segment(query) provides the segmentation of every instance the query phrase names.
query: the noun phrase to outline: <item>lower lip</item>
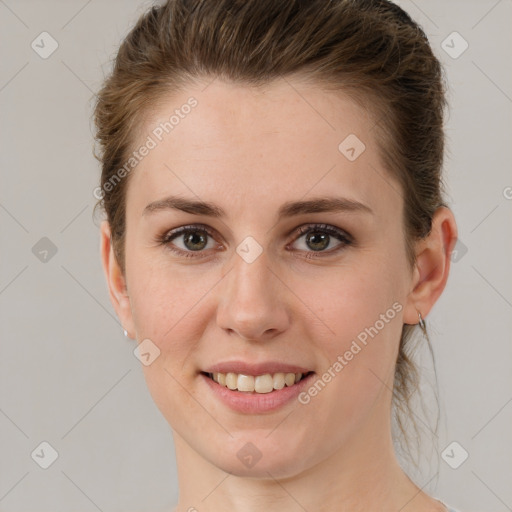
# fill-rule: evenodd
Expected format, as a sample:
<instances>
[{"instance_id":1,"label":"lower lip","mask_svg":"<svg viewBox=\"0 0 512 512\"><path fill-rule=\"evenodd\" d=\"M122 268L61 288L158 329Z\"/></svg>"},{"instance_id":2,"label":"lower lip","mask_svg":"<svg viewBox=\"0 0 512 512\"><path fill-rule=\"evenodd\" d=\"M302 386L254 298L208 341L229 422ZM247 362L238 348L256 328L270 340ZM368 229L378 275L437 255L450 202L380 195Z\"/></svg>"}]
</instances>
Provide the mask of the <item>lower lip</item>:
<instances>
[{"instance_id":1,"label":"lower lip","mask_svg":"<svg viewBox=\"0 0 512 512\"><path fill-rule=\"evenodd\" d=\"M296 398L304 388L308 386L315 373L310 374L292 386L286 386L279 390L275 390L269 393L255 393L241 392L237 390L232 390L219 384L206 375L201 373L199 376L205 381L209 388L219 400L232 409L245 414L258 414L275 411Z\"/></svg>"}]
</instances>

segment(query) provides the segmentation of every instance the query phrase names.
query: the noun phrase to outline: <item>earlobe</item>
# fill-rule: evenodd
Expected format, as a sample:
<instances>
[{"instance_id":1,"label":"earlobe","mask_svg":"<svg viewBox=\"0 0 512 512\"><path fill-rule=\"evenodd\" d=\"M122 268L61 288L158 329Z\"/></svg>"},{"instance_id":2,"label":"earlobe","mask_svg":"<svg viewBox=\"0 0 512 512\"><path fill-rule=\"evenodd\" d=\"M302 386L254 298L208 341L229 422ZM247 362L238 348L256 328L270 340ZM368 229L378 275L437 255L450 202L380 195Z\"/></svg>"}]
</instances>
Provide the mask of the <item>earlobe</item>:
<instances>
[{"instance_id":1,"label":"earlobe","mask_svg":"<svg viewBox=\"0 0 512 512\"><path fill-rule=\"evenodd\" d=\"M110 227L108 221L103 221L101 225L101 254L102 264L109 292L110 300L123 327L129 337L134 338L132 334L134 331L129 296L127 290L125 277L116 259L112 244Z\"/></svg>"},{"instance_id":2,"label":"earlobe","mask_svg":"<svg viewBox=\"0 0 512 512\"><path fill-rule=\"evenodd\" d=\"M451 256L457 237L457 227L452 211L446 207L439 207L433 217L431 232L426 238L418 242L417 247L415 268L413 274L412 289L409 294L404 314L404 324L417 324L419 320L418 312L424 320L445 288L450 270Z\"/></svg>"}]
</instances>

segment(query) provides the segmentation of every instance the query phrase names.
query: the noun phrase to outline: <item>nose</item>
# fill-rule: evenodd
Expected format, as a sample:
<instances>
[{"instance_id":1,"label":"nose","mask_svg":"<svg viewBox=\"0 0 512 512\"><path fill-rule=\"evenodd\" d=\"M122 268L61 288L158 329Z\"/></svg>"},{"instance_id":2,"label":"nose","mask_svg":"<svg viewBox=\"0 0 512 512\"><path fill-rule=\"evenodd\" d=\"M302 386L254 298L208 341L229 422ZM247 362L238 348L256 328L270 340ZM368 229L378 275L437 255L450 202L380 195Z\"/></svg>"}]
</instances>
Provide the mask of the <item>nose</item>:
<instances>
[{"instance_id":1,"label":"nose","mask_svg":"<svg viewBox=\"0 0 512 512\"><path fill-rule=\"evenodd\" d=\"M269 340L283 332L289 327L291 317L289 304L290 294L276 270L270 266L264 250L255 261L249 263L237 255L233 266L226 277L219 291L219 299L217 313L217 323L220 328L247 341L262 341Z\"/></svg>"}]
</instances>

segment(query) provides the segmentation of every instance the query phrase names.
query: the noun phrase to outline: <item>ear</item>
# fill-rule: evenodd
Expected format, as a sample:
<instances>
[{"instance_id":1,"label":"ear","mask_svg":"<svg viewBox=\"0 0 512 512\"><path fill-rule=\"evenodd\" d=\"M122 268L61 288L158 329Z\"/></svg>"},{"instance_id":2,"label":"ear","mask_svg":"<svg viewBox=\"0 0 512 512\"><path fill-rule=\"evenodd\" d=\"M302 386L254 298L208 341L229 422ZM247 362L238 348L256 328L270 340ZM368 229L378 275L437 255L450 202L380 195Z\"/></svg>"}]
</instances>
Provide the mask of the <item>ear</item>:
<instances>
[{"instance_id":1,"label":"ear","mask_svg":"<svg viewBox=\"0 0 512 512\"><path fill-rule=\"evenodd\" d=\"M135 339L135 333L129 297L125 278L117 261L114 252L111 241L111 231L108 221L101 222L101 255L102 263L108 287L111 302L122 325L127 332L129 337Z\"/></svg>"},{"instance_id":2,"label":"ear","mask_svg":"<svg viewBox=\"0 0 512 512\"><path fill-rule=\"evenodd\" d=\"M433 216L431 233L425 238L419 241L416 247L416 262L413 274L411 291L408 296L405 308L403 320L405 324L417 324L419 320L418 311L424 320L445 288L449 273L451 260L451 254L457 239L457 228L454 216L450 209L445 207L439 207Z\"/></svg>"}]
</instances>

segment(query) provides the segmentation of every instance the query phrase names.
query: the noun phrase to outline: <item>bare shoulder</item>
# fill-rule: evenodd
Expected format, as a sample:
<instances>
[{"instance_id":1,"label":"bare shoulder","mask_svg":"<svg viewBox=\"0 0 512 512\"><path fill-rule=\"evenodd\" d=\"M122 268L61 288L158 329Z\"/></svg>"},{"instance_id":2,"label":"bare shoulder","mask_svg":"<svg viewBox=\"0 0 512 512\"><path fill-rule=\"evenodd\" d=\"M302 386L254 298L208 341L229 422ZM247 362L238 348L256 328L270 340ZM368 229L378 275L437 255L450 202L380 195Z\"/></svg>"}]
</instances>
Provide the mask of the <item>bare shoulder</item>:
<instances>
[{"instance_id":1,"label":"bare shoulder","mask_svg":"<svg viewBox=\"0 0 512 512\"><path fill-rule=\"evenodd\" d=\"M444 503L440 500L432 497L430 497L431 502L430 504L430 508L425 509L425 512L459 512L448 505Z\"/></svg>"},{"instance_id":2,"label":"bare shoulder","mask_svg":"<svg viewBox=\"0 0 512 512\"><path fill-rule=\"evenodd\" d=\"M417 497L421 499L414 500L416 502L414 512L459 512L444 503L440 500L429 495L425 493L421 493L421 498L419 496ZM411 507L411 512L414 510Z\"/></svg>"}]
</instances>

